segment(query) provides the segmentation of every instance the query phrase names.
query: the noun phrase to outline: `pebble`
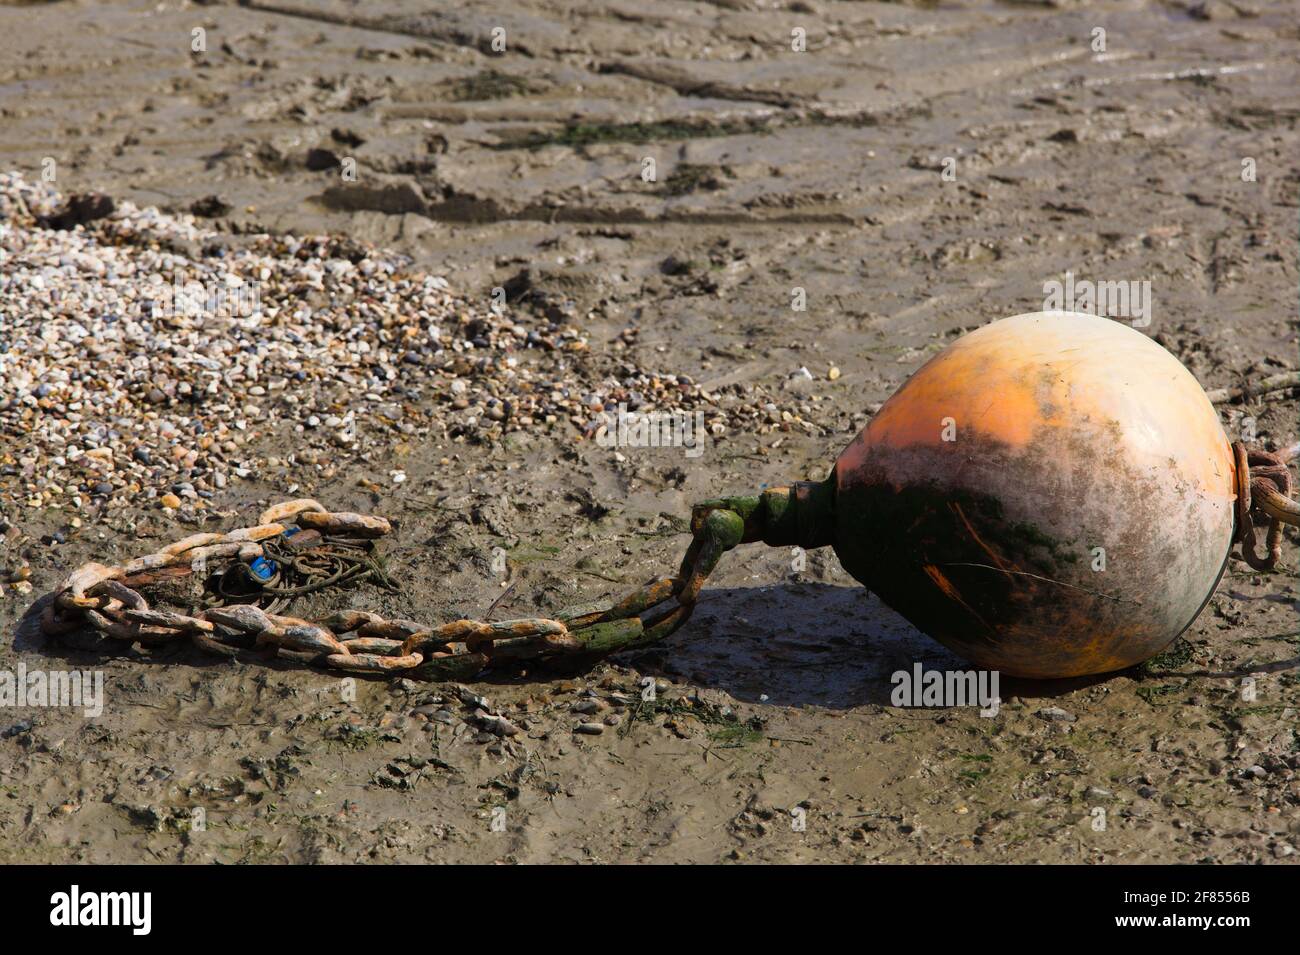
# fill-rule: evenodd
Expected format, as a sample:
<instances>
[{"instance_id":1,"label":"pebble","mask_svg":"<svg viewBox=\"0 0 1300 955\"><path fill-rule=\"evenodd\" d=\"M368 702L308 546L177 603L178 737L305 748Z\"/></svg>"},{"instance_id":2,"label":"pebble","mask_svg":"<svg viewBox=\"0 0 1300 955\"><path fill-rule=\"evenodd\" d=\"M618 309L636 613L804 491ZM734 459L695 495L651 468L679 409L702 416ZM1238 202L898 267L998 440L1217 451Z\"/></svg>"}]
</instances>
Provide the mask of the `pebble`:
<instances>
[{"instance_id":1,"label":"pebble","mask_svg":"<svg viewBox=\"0 0 1300 955\"><path fill-rule=\"evenodd\" d=\"M520 734L520 729L510 721L503 717L488 714L478 711L475 715L478 724L485 730L498 736L514 736Z\"/></svg>"},{"instance_id":2,"label":"pebble","mask_svg":"<svg viewBox=\"0 0 1300 955\"><path fill-rule=\"evenodd\" d=\"M1041 718L1050 722L1075 722L1077 718L1075 715L1059 707L1048 707L1038 711L1036 715Z\"/></svg>"},{"instance_id":3,"label":"pebble","mask_svg":"<svg viewBox=\"0 0 1300 955\"><path fill-rule=\"evenodd\" d=\"M488 712L492 711L492 706L488 698L476 694L472 691L465 687L461 686L456 689L457 695L461 702L468 706L476 708Z\"/></svg>"},{"instance_id":4,"label":"pebble","mask_svg":"<svg viewBox=\"0 0 1300 955\"><path fill-rule=\"evenodd\" d=\"M35 719L27 719L22 721L12 724L4 730L0 732L0 739L7 739L29 731L35 726Z\"/></svg>"},{"instance_id":5,"label":"pebble","mask_svg":"<svg viewBox=\"0 0 1300 955\"><path fill-rule=\"evenodd\" d=\"M585 735L602 735L606 727L602 723L584 722L576 725L574 729L574 733Z\"/></svg>"}]
</instances>

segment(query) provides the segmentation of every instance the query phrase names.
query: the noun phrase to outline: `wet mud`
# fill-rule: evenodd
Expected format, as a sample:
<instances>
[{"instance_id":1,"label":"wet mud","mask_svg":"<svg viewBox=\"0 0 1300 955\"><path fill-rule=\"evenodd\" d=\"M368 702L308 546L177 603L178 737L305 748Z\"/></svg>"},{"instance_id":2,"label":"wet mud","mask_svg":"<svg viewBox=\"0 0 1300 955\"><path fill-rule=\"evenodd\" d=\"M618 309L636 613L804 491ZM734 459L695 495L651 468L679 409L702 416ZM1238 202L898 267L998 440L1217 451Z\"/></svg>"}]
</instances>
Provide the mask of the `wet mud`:
<instances>
[{"instance_id":1,"label":"wet mud","mask_svg":"<svg viewBox=\"0 0 1300 955\"><path fill-rule=\"evenodd\" d=\"M819 480L876 407L928 358L968 328L1043 306L1043 283L1065 275L1153 282L1152 336L1212 389L1296 368L1300 37L1290 2L862 3L461 3L446 11L396 0L183 5L123 1L0 5L0 166L38 178L45 157L58 159L58 186L196 214L230 234L331 231L397 249L468 297L507 288L510 309L578 324L613 378L628 360L717 389L762 386L800 419L766 411L753 428L711 436L697 458L678 448L603 448L575 429L480 441L463 432L416 444L369 422L361 458L295 457L293 420L262 432L247 453L263 464L214 496L230 527L250 523L263 504L302 495L395 521L389 568L403 587L313 598L294 609L300 617L351 604L417 620L528 616L621 593L677 566L692 502L798 480ZM1000 713L894 706L892 673L967 667L854 583L826 547L803 555L749 544L726 556L690 623L663 644L568 673L520 672L462 685L358 679L351 699L336 675L272 660L253 667L178 648L43 639L35 623L41 597L82 561L142 554L194 531L149 504L70 527L67 513L16 507L3 513L0 564L31 566L30 591L0 598L0 669L77 668L104 672L103 714L36 708L0 710L0 860L28 862L1295 862L1300 844L1300 640L1293 532L1277 573L1259 574L1234 555L1210 604L1163 659L1116 675L1064 681L1002 680ZM1296 441L1296 401L1285 393L1222 407L1230 436L1252 426L1266 446ZM1096 26L1106 28L1107 52L1089 46ZM793 29L806 31L807 52L790 50ZM191 51L193 29L205 29L206 52Z\"/></svg>"}]
</instances>

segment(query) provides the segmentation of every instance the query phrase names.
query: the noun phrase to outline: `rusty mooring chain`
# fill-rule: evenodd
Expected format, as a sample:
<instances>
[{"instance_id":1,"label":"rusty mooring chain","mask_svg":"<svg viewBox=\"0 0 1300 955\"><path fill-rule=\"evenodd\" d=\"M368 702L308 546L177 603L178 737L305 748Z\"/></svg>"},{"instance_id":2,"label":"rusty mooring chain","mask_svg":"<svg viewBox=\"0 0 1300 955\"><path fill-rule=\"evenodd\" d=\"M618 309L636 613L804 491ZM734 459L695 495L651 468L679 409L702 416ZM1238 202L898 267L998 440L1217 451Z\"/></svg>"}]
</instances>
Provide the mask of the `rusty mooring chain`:
<instances>
[{"instance_id":1,"label":"rusty mooring chain","mask_svg":"<svg viewBox=\"0 0 1300 955\"><path fill-rule=\"evenodd\" d=\"M361 610L342 610L314 622L278 613L297 595L367 577L385 586L390 583L373 551L373 541L391 532L391 524L381 517L329 511L313 499L292 500L266 509L256 525L224 533L196 534L117 567L90 562L70 574L42 614L42 629L52 637L89 627L112 639L157 645L187 638L203 650L235 658L251 650L353 673L384 673L428 679L465 679L496 663L537 661L566 655L601 654L648 644L673 632L688 620L705 579L726 551L753 535L745 517L725 505L756 500L736 498L700 505L692 516L693 539L677 575L658 578L610 605L562 612L555 618L529 618L494 622L460 619L436 627ZM187 613L152 608L139 588L202 576L203 591L190 602L199 608ZM305 585L279 586L286 580L306 578Z\"/></svg>"},{"instance_id":2,"label":"rusty mooring chain","mask_svg":"<svg viewBox=\"0 0 1300 955\"><path fill-rule=\"evenodd\" d=\"M1300 507L1292 497L1293 480L1287 463L1300 455L1300 443L1275 452L1247 448L1241 441L1233 445L1237 479L1236 522L1236 539L1241 542L1242 555L1252 568L1258 570L1272 570L1281 556L1282 524L1287 523L1300 526ZM1266 541L1267 553L1261 557L1255 551L1256 522L1267 524Z\"/></svg>"}]
</instances>

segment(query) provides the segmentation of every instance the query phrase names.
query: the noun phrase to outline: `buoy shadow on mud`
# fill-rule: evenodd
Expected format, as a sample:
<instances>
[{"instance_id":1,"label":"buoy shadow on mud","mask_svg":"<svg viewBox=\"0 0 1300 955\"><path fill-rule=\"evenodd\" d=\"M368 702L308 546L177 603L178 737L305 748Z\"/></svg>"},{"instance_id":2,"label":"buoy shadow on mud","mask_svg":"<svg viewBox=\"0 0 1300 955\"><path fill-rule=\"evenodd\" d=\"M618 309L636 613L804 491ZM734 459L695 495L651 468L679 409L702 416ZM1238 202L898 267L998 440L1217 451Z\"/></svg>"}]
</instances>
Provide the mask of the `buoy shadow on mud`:
<instances>
[{"instance_id":1,"label":"buoy shadow on mud","mask_svg":"<svg viewBox=\"0 0 1300 955\"><path fill-rule=\"evenodd\" d=\"M790 582L750 588L711 588L691 621L660 645L624 657L644 672L724 691L740 701L758 704L846 709L869 704L893 707L894 673L914 674L918 664L924 672L976 672L975 666L920 632L868 590L815 582ZM999 675L1000 697L1054 697L1119 676L1113 674L1043 681Z\"/></svg>"}]
</instances>

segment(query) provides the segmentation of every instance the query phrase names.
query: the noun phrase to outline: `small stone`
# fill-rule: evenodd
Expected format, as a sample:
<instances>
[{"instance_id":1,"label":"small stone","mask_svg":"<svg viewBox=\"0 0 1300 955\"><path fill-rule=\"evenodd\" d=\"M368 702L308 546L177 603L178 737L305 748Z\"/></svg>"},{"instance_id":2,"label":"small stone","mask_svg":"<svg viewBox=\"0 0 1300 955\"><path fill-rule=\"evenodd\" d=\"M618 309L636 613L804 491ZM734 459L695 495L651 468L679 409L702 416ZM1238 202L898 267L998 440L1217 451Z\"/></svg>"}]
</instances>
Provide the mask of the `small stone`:
<instances>
[{"instance_id":1,"label":"small stone","mask_svg":"<svg viewBox=\"0 0 1300 955\"><path fill-rule=\"evenodd\" d=\"M458 697L465 705L481 709L489 713L492 709L490 702L486 697L480 696L474 693L466 687L461 686L456 689Z\"/></svg>"},{"instance_id":2,"label":"small stone","mask_svg":"<svg viewBox=\"0 0 1300 955\"><path fill-rule=\"evenodd\" d=\"M514 736L519 734L520 729L504 717L482 714L477 717L480 724L484 729L498 736Z\"/></svg>"},{"instance_id":3,"label":"small stone","mask_svg":"<svg viewBox=\"0 0 1300 955\"><path fill-rule=\"evenodd\" d=\"M576 725L574 729L574 733L585 735L600 735L604 732L605 726L600 723L584 722Z\"/></svg>"},{"instance_id":4,"label":"small stone","mask_svg":"<svg viewBox=\"0 0 1300 955\"><path fill-rule=\"evenodd\" d=\"M1075 715L1059 707L1048 707L1038 711L1036 715L1042 719L1051 722L1075 722L1077 718Z\"/></svg>"},{"instance_id":5,"label":"small stone","mask_svg":"<svg viewBox=\"0 0 1300 955\"><path fill-rule=\"evenodd\" d=\"M35 726L35 720L30 718L12 724L2 731L0 731L0 739L7 739L29 731Z\"/></svg>"}]
</instances>

